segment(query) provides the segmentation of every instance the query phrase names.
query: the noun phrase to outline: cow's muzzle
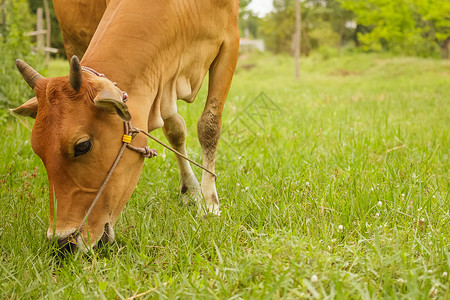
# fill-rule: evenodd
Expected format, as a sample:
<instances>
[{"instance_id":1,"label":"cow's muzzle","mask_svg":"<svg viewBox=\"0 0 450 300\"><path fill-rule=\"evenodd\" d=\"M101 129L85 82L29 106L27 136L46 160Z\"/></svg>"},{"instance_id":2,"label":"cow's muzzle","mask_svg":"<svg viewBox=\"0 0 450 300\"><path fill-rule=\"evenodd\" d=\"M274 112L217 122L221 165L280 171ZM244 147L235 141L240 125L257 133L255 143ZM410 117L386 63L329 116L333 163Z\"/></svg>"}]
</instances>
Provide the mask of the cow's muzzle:
<instances>
[{"instance_id":1,"label":"cow's muzzle","mask_svg":"<svg viewBox=\"0 0 450 300\"><path fill-rule=\"evenodd\" d=\"M74 253L78 248L77 238L79 238L79 233L74 232L66 237L60 237L57 239L58 249L60 252L65 253Z\"/></svg>"},{"instance_id":2,"label":"cow's muzzle","mask_svg":"<svg viewBox=\"0 0 450 300\"><path fill-rule=\"evenodd\" d=\"M90 245L85 242L82 238L80 233L74 230L73 232L65 232L62 234L58 234L54 235L49 233L47 236L50 241L55 241L57 244L58 252L65 254L74 253L78 250L85 251L96 246L102 246L107 244L111 244L115 239L115 235L112 224L107 223L104 227L104 231L101 237Z\"/></svg>"}]
</instances>

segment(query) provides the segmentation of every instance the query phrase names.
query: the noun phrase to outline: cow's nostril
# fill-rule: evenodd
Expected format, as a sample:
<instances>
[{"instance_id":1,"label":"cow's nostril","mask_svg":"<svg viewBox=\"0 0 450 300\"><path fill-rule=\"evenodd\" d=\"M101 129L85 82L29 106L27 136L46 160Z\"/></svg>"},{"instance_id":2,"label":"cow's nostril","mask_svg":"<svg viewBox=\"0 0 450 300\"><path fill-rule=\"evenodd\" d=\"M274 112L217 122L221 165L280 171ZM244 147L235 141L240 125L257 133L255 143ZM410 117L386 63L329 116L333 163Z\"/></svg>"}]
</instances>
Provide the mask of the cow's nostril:
<instances>
[{"instance_id":1,"label":"cow's nostril","mask_svg":"<svg viewBox=\"0 0 450 300\"><path fill-rule=\"evenodd\" d=\"M102 236L99 242L100 245L102 245L110 243L114 240L114 232L112 226L108 223L106 223L104 227L104 231Z\"/></svg>"},{"instance_id":2,"label":"cow's nostril","mask_svg":"<svg viewBox=\"0 0 450 300\"><path fill-rule=\"evenodd\" d=\"M57 240L59 252L60 251L64 253L68 252L69 253L74 253L77 249L78 247L76 241L76 235L74 234L72 234L64 238L62 238Z\"/></svg>"}]
</instances>

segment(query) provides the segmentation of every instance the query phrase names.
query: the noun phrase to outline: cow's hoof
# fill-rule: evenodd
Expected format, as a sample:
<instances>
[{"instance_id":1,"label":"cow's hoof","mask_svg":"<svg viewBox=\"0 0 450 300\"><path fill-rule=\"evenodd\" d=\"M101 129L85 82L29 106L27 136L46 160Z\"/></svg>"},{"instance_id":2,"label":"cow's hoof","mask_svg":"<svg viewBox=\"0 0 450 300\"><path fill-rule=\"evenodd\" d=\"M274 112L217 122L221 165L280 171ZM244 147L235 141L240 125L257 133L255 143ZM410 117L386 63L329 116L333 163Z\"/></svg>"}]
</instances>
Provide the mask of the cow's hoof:
<instances>
[{"instance_id":1,"label":"cow's hoof","mask_svg":"<svg viewBox=\"0 0 450 300\"><path fill-rule=\"evenodd\" d=\"M200 215L205 216L220 216L221 214L221 212L218 204L211 204L207 205L199 205L199 207L198 211Z\"/></svg>"},{"instance_id":2,"label":"cow's hoof","mask_svg":"<svg viewBox=\"0 0 450 300\"><path fill-rule=\"evenodd\" d=\"M182 200L185 205L187 205L191 202L198 203L201 198L202 200L201 189L191 188L193 189L188 190L188 192L182 193L181 194Z\"/></svg>"},{"instance_id":3,"label":"cow's hoof","mask_svg":"<svg viewBox=\"0 0 450 300\"><path fill-rule=\"evenodd\" d=\"M202 199L201 188L199 183L193 174L192 176L187 178L180 186L181 195L183 203L186 205L190 203L192 201L196 203L197 203Z\"/></svg>"}]
</instances>

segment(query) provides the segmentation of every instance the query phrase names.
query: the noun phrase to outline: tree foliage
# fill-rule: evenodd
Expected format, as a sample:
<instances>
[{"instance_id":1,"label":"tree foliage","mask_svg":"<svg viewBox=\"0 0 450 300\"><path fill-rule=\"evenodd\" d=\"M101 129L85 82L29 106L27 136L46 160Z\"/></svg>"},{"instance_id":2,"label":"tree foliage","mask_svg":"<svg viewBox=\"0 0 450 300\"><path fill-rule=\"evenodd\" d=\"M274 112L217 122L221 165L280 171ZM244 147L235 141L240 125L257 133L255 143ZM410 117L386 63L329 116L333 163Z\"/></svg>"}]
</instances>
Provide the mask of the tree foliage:
<instances>
[{"instance_id":1,"label":"tree foliage","mask_svg":"<svg viewBox=\"0 0 450 300\"><path fill-rule=\"evenodd\" d=\"M302 45L302 52L307 54L313 49L321 47L340 47L346 37L350 36L347 31L345 25L352 17L352 13L343 9L337 1L333 0L309 0L301 2L301 11L302 25L301 29ZM291 52L292 48L292 38L295 32L295 0L274 0L274 11L266 16L261 23L261 33L265 40L268 48L276 52Z\"/></svg>"},{"instance_id":2,"label":"tree foliage","mask_svg":"<svg viewBox=\"0 0 450 300\"><path fill-rule=\"evenodd\" d=\"M295 30L295 2L292 0L274 0L274 11L270 13L262 20L261 27L261 32L266 44L267 48L277 53L282 52L289 52L291 49L291 40Z\"/></svg>"},{"instance_id":3,"label":"tree foliage","mask_svg":"<svg viewBox=\"0 0 450 300\"><path fill-rule=\"evenodd\" d=\"M370 28L371 30L364 34L359 34L358 38L362 43L363 49L376 51L384 49L397 53L426 56L432 55L438 51L439 47L445 48L446 42L448 48L448 39L450 35L450 2L447 0L388 0L338 0L343 7L354 12L358 23Z\"/></svg>"},{"instance_id":4,"label":"tree foliage","mask_svg":"<svg viewBox=\"0 0 450 300\"><path fill-rule=\"evenodd\" d=\"M450 1L446 0L301 0L302 18L302 53L307 54L313 49L332 48L339 48L344 44L352 41L364 51L388 51L399 54L426 56L438 56L440 48L442 57L448 57L449 53L450 33ZM265 39L267 48L275 52L292 52L292 37L295 31L295 0L274 0L274 10L256 23L258 35Z\"/></svg>"}]
</instances>

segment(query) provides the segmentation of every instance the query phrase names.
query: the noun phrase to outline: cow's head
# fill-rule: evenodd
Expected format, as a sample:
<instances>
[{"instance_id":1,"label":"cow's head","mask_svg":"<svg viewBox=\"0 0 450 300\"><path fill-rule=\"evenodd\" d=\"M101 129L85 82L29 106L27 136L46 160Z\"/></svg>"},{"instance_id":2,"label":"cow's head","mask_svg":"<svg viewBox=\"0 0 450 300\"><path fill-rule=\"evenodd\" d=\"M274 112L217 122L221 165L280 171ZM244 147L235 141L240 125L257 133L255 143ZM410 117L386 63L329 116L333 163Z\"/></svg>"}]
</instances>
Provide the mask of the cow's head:
<instances>
[{"instance_id":1,"label":"cow's head","mask_svg":"<svg viewBox=\"0 0 450 300\"><path fill-rule=\"evenodd\" d=\"M42 160L46 168L49 182L50 220L47 235L49 239L57 238L59 245L70 249L94 246L100 239L110 241L114 238L113 226L118 216L130 197L137 183L142 166L143 158L131 151L125 153L79 234L74 233L80 225L99 190L119 151L124 130L123 123L131 118L126 105L122 100L122 92L107 79L86 72L82 72L78 58L73 57L70 63L70 73L67 77L45 78L24 62L17 59L17 67L26 81L33 89L36 96L12 111L18 114L32 117L36 119L31 136L31 144L34 151Z\"/></svg>"}]
</instances>

